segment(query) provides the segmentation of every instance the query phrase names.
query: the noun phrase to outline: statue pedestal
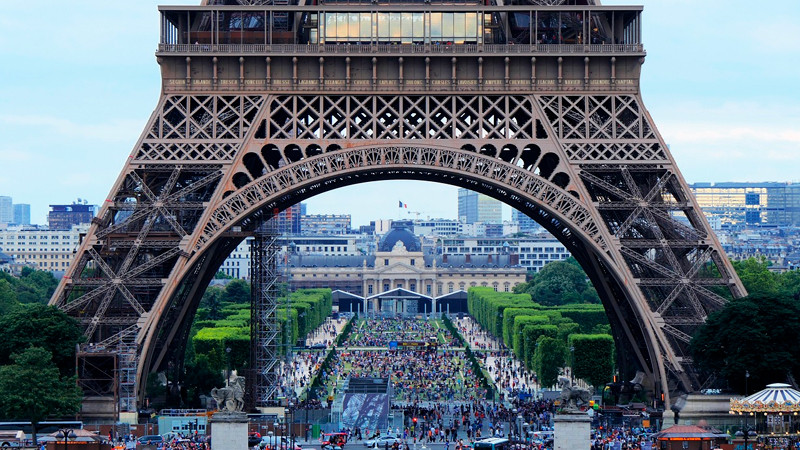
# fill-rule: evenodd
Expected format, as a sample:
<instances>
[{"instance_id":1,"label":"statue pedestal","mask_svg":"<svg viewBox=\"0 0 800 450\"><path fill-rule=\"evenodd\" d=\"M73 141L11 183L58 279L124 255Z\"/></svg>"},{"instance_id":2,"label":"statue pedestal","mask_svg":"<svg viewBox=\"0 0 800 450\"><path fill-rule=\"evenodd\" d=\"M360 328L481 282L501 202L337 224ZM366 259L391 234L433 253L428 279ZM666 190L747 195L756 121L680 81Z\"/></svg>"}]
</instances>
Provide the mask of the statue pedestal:
<instances>
[{"instance_id":1,"label":"statue pedestal","mask_svg":"<svg viewBox=\"0 0 800 450\"><path fill-rule=\"evenodd\" d=\"M248 450L248 419L246 414L242 412L234 412L223 411L214 414L210 419L211 431L211 450Z\"/></svg>"},{"instance_id":2,"label":"statue pedestal","mask_svg":"<svg viewBox=\"0 0 800 450\"><path fill-rule=\"evenodd\" d=\"M591 436L591 418L584 412L577 412L572 414L568 413L555 415L554 422L554 450L572 450L589 448Z\"/></svg>"}]
</instances>

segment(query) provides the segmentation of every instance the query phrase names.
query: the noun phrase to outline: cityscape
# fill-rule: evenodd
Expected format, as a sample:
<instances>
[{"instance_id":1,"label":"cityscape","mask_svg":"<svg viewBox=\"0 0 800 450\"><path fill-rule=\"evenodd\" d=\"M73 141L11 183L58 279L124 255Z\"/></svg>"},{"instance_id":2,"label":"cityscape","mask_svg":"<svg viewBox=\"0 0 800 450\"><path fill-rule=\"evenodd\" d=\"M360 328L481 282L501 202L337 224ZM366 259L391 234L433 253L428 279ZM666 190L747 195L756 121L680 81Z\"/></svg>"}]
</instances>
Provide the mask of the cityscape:
<instances>
[{"instance_id":1,"label":"cityscape","mask_svg":"<svg viewBox=\"0 0 800 450\"><path fill-rule=\"evenodd\" d=\"M775 31L755 24L766 21L790 34L797 26L758 7L746 15L740 6L637 4L622 0L439 1L176 0L46 7L34 4L3 6L13 21L0 16L0 52L18 60L2 89L0 161L0 326L7 332L0 346L0 446L31 449L261 449L510 450L797 449L800 445L800 346L800 191L797 128L799 94L787 92L800 46L766 37ZM47 45L19 24L39 20L61 39ZM774 7L792 17L800 5L781 0ZM756 79L763 89L741 87Z\"/></svg>"}]
</instances>

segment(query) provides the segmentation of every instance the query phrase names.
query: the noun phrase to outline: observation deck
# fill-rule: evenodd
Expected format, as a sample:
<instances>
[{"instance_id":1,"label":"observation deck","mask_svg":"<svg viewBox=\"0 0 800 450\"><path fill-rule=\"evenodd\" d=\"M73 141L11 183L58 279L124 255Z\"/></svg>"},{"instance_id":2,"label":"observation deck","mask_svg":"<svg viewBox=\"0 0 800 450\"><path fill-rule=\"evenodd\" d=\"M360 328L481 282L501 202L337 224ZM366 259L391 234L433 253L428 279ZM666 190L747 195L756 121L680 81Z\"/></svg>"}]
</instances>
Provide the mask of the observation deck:
<instances>
[{"instance_id":1,"label":"observation deck","mask_svg":"<svg viewBox=\"0 0 800 450\"><path fill-rule=\"evenodd\" d=\"M463 89L487 90L638 89L639 67L646 54L641 41L641 6L554 5L487 5L480 3L427 3L328 2L316 5L202 6L161 6L161 37L156 54L162 66L165 90L400 90Z\"/></svg>"}]
</instances>

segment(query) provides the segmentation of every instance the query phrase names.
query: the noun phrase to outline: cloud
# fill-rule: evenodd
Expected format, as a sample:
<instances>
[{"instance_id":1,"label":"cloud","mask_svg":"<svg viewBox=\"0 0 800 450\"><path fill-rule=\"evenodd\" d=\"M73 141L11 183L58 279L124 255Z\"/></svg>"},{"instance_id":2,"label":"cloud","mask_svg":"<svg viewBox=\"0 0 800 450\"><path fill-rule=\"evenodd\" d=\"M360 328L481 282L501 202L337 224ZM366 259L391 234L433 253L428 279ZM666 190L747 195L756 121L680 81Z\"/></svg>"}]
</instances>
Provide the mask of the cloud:
<instances>
[{"instance_id":1,"label":"cloud","mask_svg":"<svg viewBox=\"0 0 800 450\"><path fill-rule=\"evenodd\" d=\"M688 100L661 104L653 113L657 127L667 143L682 172L689 181L745 181L792 180L798 178L797 169L800 165L800 129L796 128L800 120L800 106L766 100L762 102L732 101L717 103Z\"/></svg>"}]
</instances>

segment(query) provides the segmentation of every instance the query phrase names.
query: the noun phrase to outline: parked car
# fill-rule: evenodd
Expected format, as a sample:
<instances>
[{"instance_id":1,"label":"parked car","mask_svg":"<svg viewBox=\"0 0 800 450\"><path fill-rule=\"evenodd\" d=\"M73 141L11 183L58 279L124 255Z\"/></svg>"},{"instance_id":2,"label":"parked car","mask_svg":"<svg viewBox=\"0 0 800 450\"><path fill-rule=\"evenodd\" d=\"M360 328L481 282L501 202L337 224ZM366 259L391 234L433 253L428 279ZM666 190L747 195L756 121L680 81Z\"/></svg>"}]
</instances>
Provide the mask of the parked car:
<instances>
[{"instance_id":1,"label":"parked car","mask_svg":"<svg viewBox=\"0 0 800 450\"><path fill-rule=\"evenodd\" d=\"M137 448L144 446L149 446L156 447L164 442L163 436L159 435L145 435L137 439Z\"/></svg>"},{"instance_id":2,"label":"parked car","mask_svg":"<svg viewBox=\"0 0 800 450\"><path fill-rule=\"evenodd\" d=\"M286 437L278 436L263 436L258 444L260 449L279 450L303 450L300 446L296 444L293 447Z\"/></svg>"},{"instance_id":3,"label":"parked car","mask_svg":"<svg viewBox=\"0 0 800 450\"><path fill-rule=\"evenodd\" d=\"M384 448L388 447L391 448L395 443L400 444L402 443L402 439L391 435L387 435L383 436L380 436L374 439L370 439L365 441L364 442L365 447L372 448Z\"/></svg>"}]
</instances>

